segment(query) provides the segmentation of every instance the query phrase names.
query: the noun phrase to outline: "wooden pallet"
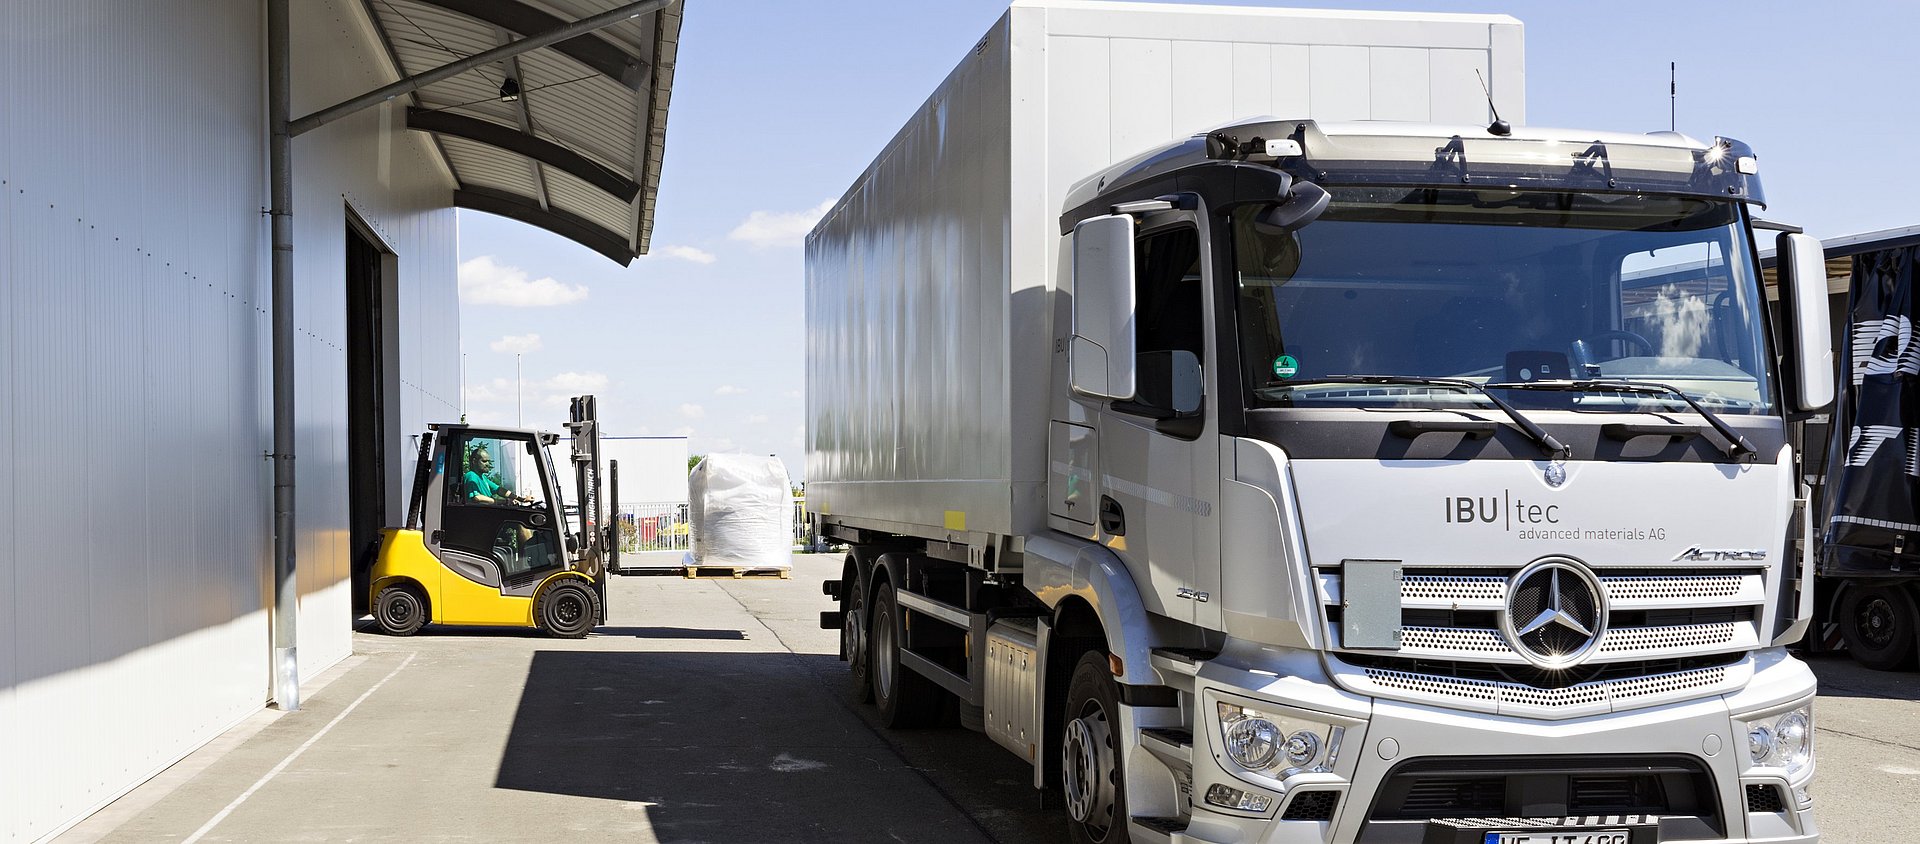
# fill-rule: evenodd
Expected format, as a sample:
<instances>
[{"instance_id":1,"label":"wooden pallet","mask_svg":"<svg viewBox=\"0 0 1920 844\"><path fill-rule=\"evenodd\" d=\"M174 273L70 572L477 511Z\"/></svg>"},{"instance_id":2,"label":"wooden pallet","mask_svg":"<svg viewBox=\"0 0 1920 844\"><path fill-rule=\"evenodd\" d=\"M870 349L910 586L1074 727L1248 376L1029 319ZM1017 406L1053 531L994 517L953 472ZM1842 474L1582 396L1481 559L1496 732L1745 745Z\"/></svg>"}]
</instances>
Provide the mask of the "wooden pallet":
<instances>
[{"instance_id":1,"label":"wooden pallet","mask_svg":"<svg viewBox=\"0 0 1920 844\"><path fill-rule=\"evenodd\" d=\"M765 579L791 579L791 569L783 567L690 566L689 566L684 568L684 577L690 579L698 578Z\"/></svg>"}]
</instances>

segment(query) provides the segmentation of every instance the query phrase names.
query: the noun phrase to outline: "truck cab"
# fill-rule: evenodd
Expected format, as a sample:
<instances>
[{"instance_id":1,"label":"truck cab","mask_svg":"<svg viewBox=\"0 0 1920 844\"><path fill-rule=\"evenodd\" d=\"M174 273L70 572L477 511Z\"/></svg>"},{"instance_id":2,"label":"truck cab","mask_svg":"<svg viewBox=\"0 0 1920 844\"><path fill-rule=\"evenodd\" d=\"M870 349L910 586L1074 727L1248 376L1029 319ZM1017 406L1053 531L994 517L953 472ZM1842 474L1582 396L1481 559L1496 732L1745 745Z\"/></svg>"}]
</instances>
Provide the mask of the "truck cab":
<instances>
[{"instance_id":1,"label":"truck cab","mask_svg":"<svg viewBox=\"0 0 1920 844\"><path fill-rule=\"evenodd\" d=\"M1060 222L1073 281L1056 302L1055 411L1049 443L1049 528L1102 547L1125 565L1146 613L1187 625L1193 674L1175 681L1193 742L1221 763L1192 768L1193 807L1232 816L1312 800L1335 823L1341 840L1418 840L1437 819L1631 815L1661 839L1810 836L1812 674L1782 649L1805 631L1812 588L1795 550L1809 530L1786 418L1822 408L1833 393L1823 289L1789 304L1822 312L1773 327L1759 280L1751 210L1763 202L1754 154L1738 141L1568 132L1274 120L1231 125L1152 152L1086 180ZM1782 247L1817 266L1818 245L1785 238ZM1142 663L1179 662L1149 649Z\"/></svg>"}]
</instances>

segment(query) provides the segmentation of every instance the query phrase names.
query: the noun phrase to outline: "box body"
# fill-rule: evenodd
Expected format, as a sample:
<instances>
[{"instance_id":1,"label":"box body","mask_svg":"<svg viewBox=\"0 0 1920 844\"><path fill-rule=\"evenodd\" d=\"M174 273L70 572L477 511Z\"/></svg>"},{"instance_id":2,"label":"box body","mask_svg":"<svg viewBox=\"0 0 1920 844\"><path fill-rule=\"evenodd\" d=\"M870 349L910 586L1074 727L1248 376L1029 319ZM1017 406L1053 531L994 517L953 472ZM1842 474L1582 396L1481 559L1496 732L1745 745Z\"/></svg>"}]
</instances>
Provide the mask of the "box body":
<instances>
[{"instance_id":1,"label":"box body","mask_svg":"<svg viewBox=\"0 0 1920 844\"><path fill-rule=\"evenodd\" d=\"M1484 125L1491 117L1483 76L1504 119L1524 121L1521 25L1508 16L1372 13L1048 0L1016 3L976 45L812 232L807 242L808 497L815 513L889 523L918 536L1021 536L1044 529L1055 290L1067 270L1058 221L1069 188L1116 161L1238 118L1263 115L1330 120L1371 119Z\"/></svg>"}]
</instances>

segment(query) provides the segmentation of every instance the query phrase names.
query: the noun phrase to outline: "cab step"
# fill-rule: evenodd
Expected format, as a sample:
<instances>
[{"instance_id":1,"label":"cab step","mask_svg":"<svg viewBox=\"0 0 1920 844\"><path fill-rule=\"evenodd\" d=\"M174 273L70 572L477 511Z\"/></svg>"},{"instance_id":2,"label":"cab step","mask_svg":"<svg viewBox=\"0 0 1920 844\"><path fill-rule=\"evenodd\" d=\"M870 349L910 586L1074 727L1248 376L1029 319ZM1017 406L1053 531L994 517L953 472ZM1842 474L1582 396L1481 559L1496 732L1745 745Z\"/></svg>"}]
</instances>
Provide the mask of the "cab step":
<instances>
[{"instance_id":1,"label":"cab step","mask_svg":"<svg viewBox=\"0 0 1920 844\"><path fill-rule=\"evenodd\" d=\"M683 571L685 578L692 579L698 578L739 579L751 578L760 579L791 579L791 569L782 567L743 567L721 566L686 566Z\"/></svg>"},{"instance_id":2,"label":"cab step","mask_svg":"<svg viewBox=\"0 0 1920 844\"><path fill-rule=\"evenodd\" d=\"M1190 694L1194 691L1193 679L1202 665L1208 660L1218 656L1217 652L1198 649L1180 648L1153 648L1150 653L1150 665L1158 674L1165 685Z\"/></svg>"},{"instance_id":3,"label":"cab step","mask_svg":"<svg viewBox=\"0 0 1920 844\"><path fill-rule=\"evenodd\" d=\"M1166 764L1171 771L1190 772L1192 768L1193 736L1190 730L1177 727L1149 727L1141 729L1141 746Z\"/></svg>"},{"instance_id":4,"label":"cab step","mask_svg":"<svg viewBox=\"0 0 1920 844\"><path fill-rule=\"evenodd\" d=\"M1137 816L1132 818L1131 839L1136 842L1152 842L1152 844L1171 844L1188 840L1184 834L1189 825L1188 819L1176 817L1143 817Z\"/></svg>"}]
</instances>

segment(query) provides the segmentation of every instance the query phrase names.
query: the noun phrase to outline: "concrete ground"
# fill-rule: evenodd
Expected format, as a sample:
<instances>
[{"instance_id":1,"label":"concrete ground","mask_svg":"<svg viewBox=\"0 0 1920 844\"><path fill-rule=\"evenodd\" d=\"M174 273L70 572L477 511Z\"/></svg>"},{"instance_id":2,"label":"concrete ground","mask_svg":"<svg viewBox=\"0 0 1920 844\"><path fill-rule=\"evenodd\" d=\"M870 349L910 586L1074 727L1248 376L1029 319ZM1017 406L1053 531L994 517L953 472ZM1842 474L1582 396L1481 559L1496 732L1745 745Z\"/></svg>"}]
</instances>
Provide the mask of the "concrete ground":
<instances>
[{"instance_id":1,"label":"concrete ground","mask_svg":"<svg viewBox=\"0 0 1920 844\"><path fill-rule=\"evenodd\" d=\"M565 641L501 631L436 629L408 640L358 633L355 658L331 673L297 714L266 713L64 835L60 842L382 841L899 842L1051 842L1066 837L1060 813L1039 810L1027 767L981 735L957 728L892 733L876 726L872 707L850 704L835 632L817 629L821 579L839 575L838 556L801 556L790 580L686 580L676 577L615 578L610 624L585 641ZM1840 658L1821 657L1816 797L1827 841L1906 843L1920 827L1920 806L1905 797L1920 786L1920 674L1870 673Z\"/></svg>"}]
</instances>

